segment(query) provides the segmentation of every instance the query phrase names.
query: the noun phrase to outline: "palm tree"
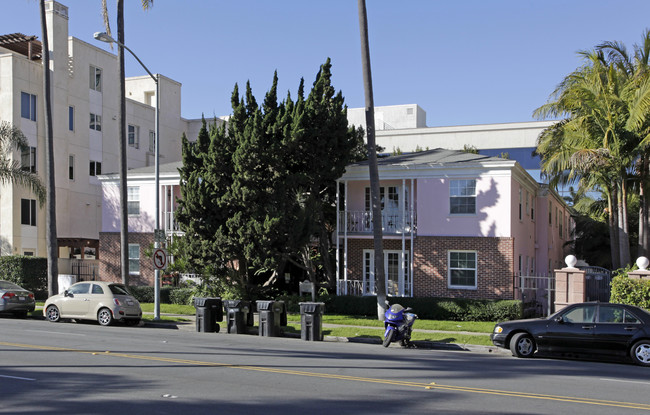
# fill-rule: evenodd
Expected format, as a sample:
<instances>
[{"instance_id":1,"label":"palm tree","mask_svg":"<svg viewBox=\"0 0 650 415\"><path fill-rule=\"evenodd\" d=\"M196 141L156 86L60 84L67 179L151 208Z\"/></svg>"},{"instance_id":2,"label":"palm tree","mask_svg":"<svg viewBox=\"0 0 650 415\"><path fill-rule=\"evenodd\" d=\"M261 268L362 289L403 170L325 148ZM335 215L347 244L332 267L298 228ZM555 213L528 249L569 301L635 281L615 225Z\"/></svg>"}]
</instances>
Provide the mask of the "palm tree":
<instances>
[{"instance_id":1,"label":"palm tree","mask_svg":"<svg viewBox=\"0 0 650 415\"><path fill-rule=\"evenodd\" d=\"M602 51L580 52L586 61L585 65L566 77L553 93L551 102L535 110L534 115L539 118L564 117L564 119L546 130L539 136L537 152L543 157L542 170L557 182L565 177L567 182L578 181L592 189L602 190L607 195L610 215L610 235L612 242L612 261L614 267L630 264L629 235L627 223L628 170L634 158L634 135L624 128L628 118L628 108L623 96L629 85L629 77L612 62L608 62ZM617 242L618 250L614 250Z\"/></svg>"},{"instance_id":2,"label":"palm tree","mask_svg":"<svg viewBox=\"0 0 650 415\"><path fill-rule=\"evenodd\" d=\"M21 163L17 160L12 160L12 154L15 149L21 151L30 149L27 139L21 130L4 121L0 125L0 184L12 184L22 186L30 190L35 196L42 206L46 199L46 190L38 175L35 173L22 169Z\"/></svg>"},{"instance_id":3,"label":"palm tree","mask_svg":"<svg viewBox=\"0 0 650 415\"><path fill-rule=\"evenodd\" d=\"M43 78L44 96L45 152L45 172L47 180L46 190L47 194L46 227L46 246L48 265L48 293L50 296L58 293L58 247L56 217L56 207L54 165L54 144L52 118L51 80L50 73L49 43L45 10L45 0L40 0L40 13L43 44Z\"/></svg>"},{"instance_id":4,"label":"palm tree","mask_svg":"<svg viewBox=\"0 0 650 415\"><path fill-rule=\"evenodd\" d=\"M120 176L120 215L121 275L122 283L127 285L129 273L128 264L128 216L127 193L127 150L126 107L125 78L124 49L121 45L125 45L124 32L124 0L117 0L118 52L118 59L120 90L119 132ZM107 34L111 35L108 10L106 0L102 0L102 13ZM142 8L147 11L153 4L153 0L142 0ZM154 138L158 140L159 136Z\"/></svg>"},{"instance_id":5,"label":"palm tree","mask_svg":"<svg viewBox=\"0 0 650 415\"><path fill-rule=\"evenodd\" d=\"M650 120L646 117L650 107L650 30L646 30L643 35L641 45L634 45L633 57L629 55L625 46L619 42L605 42L598 46L597 50L602 51L607 54L607 60L617 66L630 80L624 94L624 99L628 105L629 115L626 125L626 129L635 134L636 150L637 155L634 172L637 176L640 201L639 216L639 232L638 255L647 255L650 251L650 220L648 195L650 191L650 148L648 140L650 136Z\"/></svg>"},{"instance_id":6,"label":"palm tree","mask_svg":"<svg viewBox=\"0 0 650 415\"><path fill-rule=\"evenodd\" d=\"M367 143L369 163L370 191L372 210L373 236L375 267L375 285L377 293L377 311L379 320L383 320L386 309L386 293L385 274L383 256L382 214L379 196L380 192L376 147L374 117L374 107L368 33L367 14L365 0L358 0L359 19L362 55L362 62L366 109L365 113L367 134Z\"/></svg>"}]
</instances>

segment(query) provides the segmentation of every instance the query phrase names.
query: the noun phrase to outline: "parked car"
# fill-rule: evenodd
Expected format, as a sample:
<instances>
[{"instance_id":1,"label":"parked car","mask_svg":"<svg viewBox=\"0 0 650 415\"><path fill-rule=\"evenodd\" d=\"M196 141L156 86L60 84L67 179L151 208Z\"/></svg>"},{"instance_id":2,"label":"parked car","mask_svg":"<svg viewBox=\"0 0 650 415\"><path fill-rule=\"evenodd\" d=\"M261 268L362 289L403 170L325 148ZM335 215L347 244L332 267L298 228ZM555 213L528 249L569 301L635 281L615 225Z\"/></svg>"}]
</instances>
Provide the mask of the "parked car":
<instances>
[{"instance_id":1,"label":"parked car","mask_svg":"<svg viewBox=\"0 0 650 415\"><path fill-rule=\"evenodd\" d=\"M138 324L143 316L139 302L131 295L123 284L94 281L92 282L81 282L74 284L62 293L51 297L46 300L43 310L44 315L50 322L57 322L63 319L88 320L96 320L101 325L106 326L110 325L115 321L123 321L130 324Z\"/></svg>"},{"instance_id":2,"label":"parked car","mask_svg":"<svg viewBox=\"0 0 650 415\"><path fill-rule=\"evenodd\" d=\"M18 317L26 317L28 313L34 311L35 307L35 301L33 292L25 289L18 285L8 281L0 280L0 313L11 313Z\"/></svg>"},{"instance_id":3,"label":"parked car","mask_svg":"<svg viewBox=\"0 0 650 415\"><path fill-rule=\"evenodd\" d=\"M491 339L496 346L511 350L514 356L522 358L532 357L535 352L566 353L630 357L634 363L644 366L650 366L650 313L638 307L628 305L604 303L581 303L568 306L547 318L516 320L496 324Z\"/></svg>"}]
</instances>

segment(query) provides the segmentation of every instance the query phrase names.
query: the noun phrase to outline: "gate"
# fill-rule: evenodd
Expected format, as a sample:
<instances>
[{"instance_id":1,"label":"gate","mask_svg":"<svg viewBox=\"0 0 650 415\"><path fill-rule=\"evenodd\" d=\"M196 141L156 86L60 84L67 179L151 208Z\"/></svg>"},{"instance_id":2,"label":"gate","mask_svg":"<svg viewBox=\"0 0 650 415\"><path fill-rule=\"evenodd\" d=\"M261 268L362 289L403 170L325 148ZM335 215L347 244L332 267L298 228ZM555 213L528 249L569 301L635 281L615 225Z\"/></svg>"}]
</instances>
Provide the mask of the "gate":
<instances>
[{"instance_id":1,"label":"gate","mask_svg":"<svg viewBox=\"0 0 650 415\"><path fill-rule=\"evenodd\" d=\"M98 276L98 260L73 260L71 264L72 274L76 276L78 281L96 281Z\"/></svg>"},{"instance_id":2,"label":"gate","mask_svg":"<svg viewBox=\"0 0 650 415\"><path fill-rule=\"evenodd\" d=\"M585 291L586 301L590 301L609 302L611 291L611 280L612 276L610 270L600 267L589 266L585 267L576 267L585 272Z\"/></svg>"},{"instance_id":3,"label":"gate","mask_svg":"<svg viewBox=\"0 0 650 415\"><path fill-rule=\"evenodd\" d=\"M555 299L555 279L554 275L520 275L515 277L514 285L515 289L515 298L522 301L524 318L534 317L549 316L552 312Z\"/></svg>"}]
</instances>

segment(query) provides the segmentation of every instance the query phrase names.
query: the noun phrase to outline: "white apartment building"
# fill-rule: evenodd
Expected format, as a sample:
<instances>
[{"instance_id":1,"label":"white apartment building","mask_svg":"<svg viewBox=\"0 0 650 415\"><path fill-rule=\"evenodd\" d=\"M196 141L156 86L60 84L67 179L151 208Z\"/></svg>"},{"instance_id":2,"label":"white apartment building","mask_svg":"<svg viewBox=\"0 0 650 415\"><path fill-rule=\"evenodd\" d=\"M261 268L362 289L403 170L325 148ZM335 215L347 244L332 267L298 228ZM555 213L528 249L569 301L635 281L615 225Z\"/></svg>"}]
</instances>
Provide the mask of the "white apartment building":
<instances>
[{"instance_id":1,"label":"white apartment building","mask_svg":"<svg viewBox=\"0 0 650 415\"><path fill-rule=\"evenodd\" d=\"M46 2L46 8L51 67L55 172L59 257L95 259L98 255L99 235L102 222L102 191L97 175L119 171L119 86L117 56L68 34L68 7L51 0ZM23 154L14 151L13 159L21 161L23 168L35 171L45 180L45 158L42 44L35 37L11 33L0 37L0 121L6 121L21 129L29 141L30 151ZM19 186L1 185L0 190L0 253L45 256L45 212L29 191ZM128 148L127 157L128 168L144 167L154 163L154 128L155 82L148 76L126 79ZM164 163L181 160L181 137L184 132L194 139L201 120L186 120L181 117L181 83L160 75L160 162Z\"/></svg>"}]
</instances>

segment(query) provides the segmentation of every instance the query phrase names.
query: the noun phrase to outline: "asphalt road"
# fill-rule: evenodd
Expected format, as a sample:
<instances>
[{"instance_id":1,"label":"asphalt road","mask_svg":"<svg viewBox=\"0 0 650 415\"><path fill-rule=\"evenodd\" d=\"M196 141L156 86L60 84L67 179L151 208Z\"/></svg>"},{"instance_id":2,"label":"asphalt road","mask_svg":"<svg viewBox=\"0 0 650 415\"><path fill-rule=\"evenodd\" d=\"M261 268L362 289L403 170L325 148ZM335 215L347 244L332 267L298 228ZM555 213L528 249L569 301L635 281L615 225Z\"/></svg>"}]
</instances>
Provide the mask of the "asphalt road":
<instances>
[{"instance_id":1,"label":"asphalt road","mask_svg":"<svg viewBox=\"0 0 650 415\"><path fill-rule=\"evenodd\" d=\"M21 414L223 414L388 414L625 414L650 413L650 369L629 364L540 358L518 359L503 355L462 351L386 348L373 344L307 342L293 338L268 338L256 336L190 332L160 328L115 326L101 327L95 324L54 323L0 317L0 413Z\"/></svg>"}]
</instances>

